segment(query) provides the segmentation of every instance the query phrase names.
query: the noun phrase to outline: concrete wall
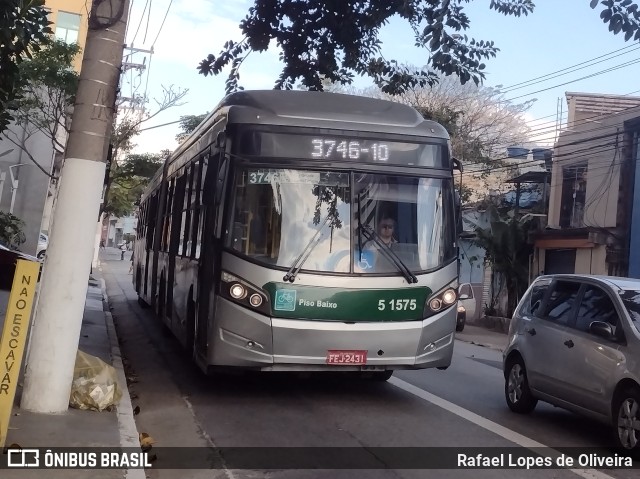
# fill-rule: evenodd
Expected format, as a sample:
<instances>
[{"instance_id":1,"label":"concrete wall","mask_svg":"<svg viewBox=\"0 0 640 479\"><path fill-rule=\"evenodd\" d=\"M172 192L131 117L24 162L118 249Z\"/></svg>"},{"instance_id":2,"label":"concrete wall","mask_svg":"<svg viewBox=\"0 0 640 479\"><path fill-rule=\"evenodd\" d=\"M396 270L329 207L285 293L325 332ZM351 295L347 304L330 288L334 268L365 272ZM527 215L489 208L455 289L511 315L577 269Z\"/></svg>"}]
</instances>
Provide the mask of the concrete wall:
<instances>
[{"instance_id":1,"label":"concrete wall","mask_svg":"<svg viewBox=\"0 0 640 479\"><path fill-rule=\"evenodd\" d=\"M0 172L5 172L6 176L0 202L0 211L9 212L11 203L12 191L9 167L21 164L22 166L12 168L14 175L18 180L18 187L15 192L15 198L13 214L25 222L24 230L26 241L21 245L20 250L28 254L35 255L42 221L43 211L49 183L49 177L42 172L28 157L22 150L15 146L0 135L0 152L13 148L13 152L0 158ZM35 133L26 143L28 150L42 167L47 171L51 171L53 159L53 148L50 139L42 133ZM20 126L12 124L8 135L16 134L20 135L22 130Z\"/></svg>"}]
</instances>

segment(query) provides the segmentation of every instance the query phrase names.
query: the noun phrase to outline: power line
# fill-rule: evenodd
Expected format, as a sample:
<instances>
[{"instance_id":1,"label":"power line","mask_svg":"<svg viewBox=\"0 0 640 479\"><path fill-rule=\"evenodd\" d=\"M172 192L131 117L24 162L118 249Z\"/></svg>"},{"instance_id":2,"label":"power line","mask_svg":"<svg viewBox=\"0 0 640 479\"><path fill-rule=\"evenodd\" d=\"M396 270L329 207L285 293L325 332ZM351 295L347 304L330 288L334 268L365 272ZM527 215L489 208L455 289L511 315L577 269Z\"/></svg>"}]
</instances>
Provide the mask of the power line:
<instances>
[{"instance_id":1,"label":"power line","mask_svg":"<svg viewBox=\"0 0 640 479\"><path fill-rule=\"evenodd\" d=\"M583 77L559 84L543 89L532 92L511 98L504 101L513 101L513 100L533 95L542 92L550 90L555 88L586 79L590 78L622 68L635 64L640 62L640 59L636 59L622 64L587 75Z\"/></svg>"},{"instance_id":2,"label":"power line","mask_svg":"<svg viewBox=\"0 0 640 479\"><path fill-rule=\"evenodd\" d=\"M628 53L632 51L636 50L640 47L635 44L631 44L619 49L582 62L544 75L509 86L501 88L501 91L504 92L524 88L532 84L538 83L582 69L587 68L594 65ZM605 57L610 57L603 60L593 63L596 60L598 60ZM614 56L609 56L622 51L627 50ZM636 47L631 50L628 50L633 47Z\"/></svg>"},{"instance_id":3,"label":"power line","mask_svg":"<svg viewBox=\"0 0 640 479\"><path fill-rule=\"evenodd\" d=\"M131 42L132 46L134 43L143 21L145 13L149 4L149 1L151 0L146 0L145 6L141 15L140 21L137 28L133 38Z\"/></svg>"},{"instance_id":4,"label":"power line","mask_svg":"<svg viewBox=\"0 0 640 479\"><path fill-rule=\"evenodd\" d=\"M169 12L171 8L173 1L174 0L170 0L169 4L166 11L159 30L152 44L152 49L158 39L163 28Z\"/></svg>"},{"instance_id":5,"label":"power line","mask_svg":"<svg viewBox=\"0 0 640 479\"><path fill-rule=\"evenodd\" d=\"M154 0L150 0L148 13L147 16L147 21L143 40L143 44L147 42L146 41L150 20L151 11L152 1Z\"/></svg>"}]
</instances>

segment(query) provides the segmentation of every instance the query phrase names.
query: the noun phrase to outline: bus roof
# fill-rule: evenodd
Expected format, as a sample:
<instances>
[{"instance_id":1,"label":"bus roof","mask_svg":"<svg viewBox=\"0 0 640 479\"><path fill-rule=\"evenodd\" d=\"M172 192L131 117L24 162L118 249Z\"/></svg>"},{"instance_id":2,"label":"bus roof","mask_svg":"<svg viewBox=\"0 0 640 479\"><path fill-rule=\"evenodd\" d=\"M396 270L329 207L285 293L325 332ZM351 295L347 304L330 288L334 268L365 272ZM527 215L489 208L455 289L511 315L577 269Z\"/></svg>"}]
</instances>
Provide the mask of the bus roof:
<instances>
[{"instance_id":1,"label":"bus roof","mask_svg":"<svg viewBox=\"0 0 640 479\"><path fill-rule=\"evenodd\" d=\"M227 108L228 124L241 124L319 127L333 129L395 133L442 138L449 138L448 132L439 124L423 118L417 110L410 106L391 101L361 96L324 92L285 90L253 90L233 93L225 97L217 106L214 111Z\"/></svg>"}]
</instances>

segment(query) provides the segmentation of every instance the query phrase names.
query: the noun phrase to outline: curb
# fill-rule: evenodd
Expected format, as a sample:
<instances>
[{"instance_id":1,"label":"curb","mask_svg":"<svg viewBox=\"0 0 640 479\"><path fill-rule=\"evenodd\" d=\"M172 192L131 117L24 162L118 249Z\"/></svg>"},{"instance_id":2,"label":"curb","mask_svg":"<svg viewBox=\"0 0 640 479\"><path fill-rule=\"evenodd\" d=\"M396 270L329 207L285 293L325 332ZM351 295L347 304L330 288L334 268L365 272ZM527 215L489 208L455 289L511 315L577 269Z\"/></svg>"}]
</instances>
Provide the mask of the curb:
<instances>
[{"instance_id":1,"label":"curb","mask_svg":"<svg viewBox=\"0 0 640 479\"><path fill-rule=\"evenodd\" d=\"M116 406L116 411L120 436L120 446L124 448L140 448L139 435L134 418L133 409L125 375L121 354L112 315L109 310L109 303L104 279L100 278L101 289L106 310L104 311L107 330L111 348L112 365L116 371L118 383L123 388L123 393L118 406ZM125 479L146 479L145 469L126 469Z\"/></svg>"}]
</instances>

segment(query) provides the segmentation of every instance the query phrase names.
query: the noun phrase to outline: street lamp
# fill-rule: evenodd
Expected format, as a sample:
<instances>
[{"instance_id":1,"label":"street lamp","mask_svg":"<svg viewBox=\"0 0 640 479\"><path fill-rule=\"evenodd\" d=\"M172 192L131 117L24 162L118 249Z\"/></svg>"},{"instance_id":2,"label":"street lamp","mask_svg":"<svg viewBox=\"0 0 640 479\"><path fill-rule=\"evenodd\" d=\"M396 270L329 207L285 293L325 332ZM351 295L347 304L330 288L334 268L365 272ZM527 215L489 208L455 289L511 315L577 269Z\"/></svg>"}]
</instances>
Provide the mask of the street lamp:
<instances>
[{"instance_id":1,"label":"street lamp","mask_svg":"<svg viewBox=\"0 0 640 479\"><path fill-rule=\"evenodd\" d=\"M0 172L0 201L1 203L3 189L6 176L6 172ZM0 153L0 157L6 156L7 155L14 151L14 149L10 149Z\"/></svg>"},{"instance_id":2,"label":"street lamp","mask_svg":"<svg viewBox=\"0 0 640 479\"><path fill-rule=\"evenodd\" d=\"M12 190L11 201L9 210L9 214L12 214L13 212L14 205L19 182L18 178L14 176L13 168L17 168L23 166L32 166L24 163L18 163L20 164L13 165L9 167L9 170L11 182L11 192Z\"/></svg>"}]
</instances>

